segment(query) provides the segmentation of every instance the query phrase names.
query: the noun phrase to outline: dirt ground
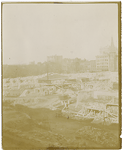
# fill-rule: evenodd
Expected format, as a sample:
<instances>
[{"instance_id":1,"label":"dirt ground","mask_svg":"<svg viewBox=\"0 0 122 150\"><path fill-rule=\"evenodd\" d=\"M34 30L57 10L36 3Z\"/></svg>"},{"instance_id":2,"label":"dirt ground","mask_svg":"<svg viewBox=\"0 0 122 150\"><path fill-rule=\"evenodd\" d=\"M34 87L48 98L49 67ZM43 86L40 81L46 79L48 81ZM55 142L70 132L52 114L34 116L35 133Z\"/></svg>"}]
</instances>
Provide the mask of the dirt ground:
<instances>
[{"instance_id":1,"label":"dirt ground","mask_svg":"<svg viewBox=\"0 0 122 150\"><path fill-rule=\"evenodd\" d=\"M119 128L119 127L114 125L112 126L97 125L89 123L84 121L76 120L61 116L56 117L57 110L51 110L47 108L30 108L26 106L20 105L18 104L14 106L8 105L4 105L3 103L3 132L2 141L3 149L16 149L18 148L23 149L28 149L56 147L81 148L106 148L110 147L110 144L106 145L102 144L98 141L98 142L86 137L86 136L82 137L81 135L79 138L79 134L78 131L83 128L87 126L100 129L102 131L108 132L113 135L113 136L118 143ZM116 149L119 148L119 143L114 144L116 145L114 145ZM94 135L91 136L94 137Z\"/></svg>"}]
</instances>

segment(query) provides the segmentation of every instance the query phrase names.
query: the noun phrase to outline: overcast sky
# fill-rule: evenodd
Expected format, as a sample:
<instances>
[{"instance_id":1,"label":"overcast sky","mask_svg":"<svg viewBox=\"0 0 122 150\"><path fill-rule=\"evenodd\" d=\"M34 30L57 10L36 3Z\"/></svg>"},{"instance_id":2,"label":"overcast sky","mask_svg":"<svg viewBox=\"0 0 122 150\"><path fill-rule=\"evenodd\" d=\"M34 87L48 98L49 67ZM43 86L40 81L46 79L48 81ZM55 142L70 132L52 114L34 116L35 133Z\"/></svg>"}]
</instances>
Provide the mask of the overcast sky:
<instances>
[{"instance_id":1,"label":"overcast sky","mask_svg":"<svg viewBox=\"0 0 122 150\"><path fill-rule=\"evenodd\" d=\"M118 8L117 4L80 4L76 5L70 4L71 5L65 4L67 5L61 4L4 4L3 9L3 64L19 64L28 63L33 61L38 62L43 62L47 60L47 56L54 55L63 55L64 58L73 58L77 57L82 59L86 59L90 60L95 59L95 56L99 54L100 47L109 46L111 42L111 37L113 37L114 43L117 48L118 36Z\"/></svg>"}]
</instances>

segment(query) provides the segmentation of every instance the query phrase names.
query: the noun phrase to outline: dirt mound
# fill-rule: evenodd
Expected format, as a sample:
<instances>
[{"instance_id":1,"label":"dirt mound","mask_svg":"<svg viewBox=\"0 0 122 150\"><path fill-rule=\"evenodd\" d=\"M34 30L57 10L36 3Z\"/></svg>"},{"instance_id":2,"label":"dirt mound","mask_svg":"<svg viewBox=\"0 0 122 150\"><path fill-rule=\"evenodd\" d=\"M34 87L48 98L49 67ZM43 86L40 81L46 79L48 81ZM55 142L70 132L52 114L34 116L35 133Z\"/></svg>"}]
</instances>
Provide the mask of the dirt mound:
<instances>
[{"instance_id":1,"label":"dirt mound","mask_svg":"<svg viewBox=\"0 0 122 150\"><path fill-rule=\"evenodd\" d=\"M118 145L118 140L116 136L111 132L102 130L103 129L95 128L90 126L86 126L82 128L76 132L76 139L81 139L81 137L92 141L101 145L105 145L103 146L107 148L108 146L109 148L112 147L117 147Z\"/></svg>"},{"instance_id":2,"label":"dirt mound","mask_svg":"<svg viewBox=\"0 0 122 150\"><path fill-rule=\"evenodd\" d=\"M3 144L4 148L24 148L45 148L54 146L54 147L83 148L99 147L103 148L105 143L108 147L110 146L113 148L110 144L110 140L112 141L113 146L117 146L117 138L108 132L106 132L97 128L93 127L88 127L89 123L87 123L82 121L74 120L69 117L69 119L68 120L66 116L56 116L57 113L62 113L58 109L53 111L49 109L45 108L30 108L26 106L21 105L17 104L19 105L12 106L8 106L4 109L3 107ZM107 137L111 135L111 139ZM90 126L95 126L92 124L90 124ZM111 128L111 132L115 132L112 130ZM20 146L20 143L22 143L22 146ZM106 140L103 139L105 138Z\"/></svg>"}]
</instances>

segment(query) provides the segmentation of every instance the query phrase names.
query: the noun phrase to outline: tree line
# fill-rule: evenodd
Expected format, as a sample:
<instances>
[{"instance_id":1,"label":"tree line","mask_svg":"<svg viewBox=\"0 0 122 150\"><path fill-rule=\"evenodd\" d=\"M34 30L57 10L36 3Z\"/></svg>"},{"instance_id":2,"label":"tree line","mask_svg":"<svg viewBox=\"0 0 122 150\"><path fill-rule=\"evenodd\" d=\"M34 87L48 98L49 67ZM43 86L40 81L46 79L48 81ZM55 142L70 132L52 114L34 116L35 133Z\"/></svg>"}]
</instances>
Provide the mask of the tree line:
<instances>
[{"instance_id":1,"label":"tree line","mask_svg":"<svg viewBox=\"0 0 122 150\"><path fill-rule=\"evenodd\" d=\"M40 62L36 64L33 63L26 65L27 64L23 65L3 65L2 70L3 79L4 78L11 78L22 77L31 76L35 76L47 73L47 72L50 73L50 72L57 73L75 73L84 72L89 69L89 65L87 63L89 62L85 61L84 60L81 64L81 61L77 59L74 60L76 61L71 62L71 61L67 63L65 62L61 63L55 62L46 62L42 63Z\"/></svg>"}]
</instances>

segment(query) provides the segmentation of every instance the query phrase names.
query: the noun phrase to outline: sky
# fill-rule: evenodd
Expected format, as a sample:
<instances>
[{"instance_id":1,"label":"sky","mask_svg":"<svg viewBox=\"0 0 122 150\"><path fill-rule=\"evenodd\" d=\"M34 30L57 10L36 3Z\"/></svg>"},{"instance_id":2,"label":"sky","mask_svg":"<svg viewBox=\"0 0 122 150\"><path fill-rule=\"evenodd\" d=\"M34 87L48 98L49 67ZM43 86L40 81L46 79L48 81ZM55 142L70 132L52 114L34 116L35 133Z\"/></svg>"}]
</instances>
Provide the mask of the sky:
<instances>
[{"instance_id":1,"label":"sky","mask_svg":"<svg viewBox=\"0 0 122 150\"><path fill-rule=\"evenodd\" d=\"M3 6L2 19L3 17L2 23L3 27L2 29L3 47L2 52L3 50L3 64L27 64L34 61L36 62L43 62L47 60L47 56L56 55L61 55L65 58L79 58L84 59L91 60L95 59L96 55L98 55L101 47L105 47L111 45L111 38L113 36L114 44L117 48L118 42L118 8L117 4L57 4L4 4Z\"/></svg>"}]
</instances>

